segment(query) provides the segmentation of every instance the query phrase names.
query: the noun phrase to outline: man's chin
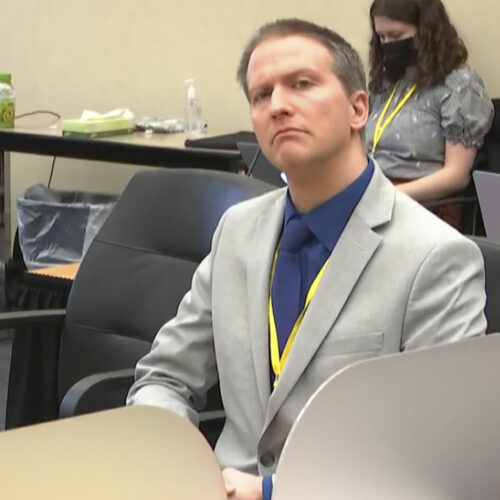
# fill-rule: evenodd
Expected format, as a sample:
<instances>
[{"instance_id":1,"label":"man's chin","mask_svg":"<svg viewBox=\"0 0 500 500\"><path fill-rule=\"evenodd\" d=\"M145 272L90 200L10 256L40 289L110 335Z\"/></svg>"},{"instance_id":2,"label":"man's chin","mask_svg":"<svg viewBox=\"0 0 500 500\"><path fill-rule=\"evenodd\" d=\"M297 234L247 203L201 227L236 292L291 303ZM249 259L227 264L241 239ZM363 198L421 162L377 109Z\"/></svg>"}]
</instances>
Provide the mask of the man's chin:
<instances>
[{"instance_id":1,"label":"man's chin","mask_svg":"<svg viewBox=\"0 0 500 500\"><path fill-rule=\"evenodd\" d=\"M276 157L275 162L271 161L272 164L282 172L288 175L288 173L307 167L310 163L310 159L305 155L303 155L303 152L288 150L286 151L281 151Z\"/></svg>"}]
</instances>

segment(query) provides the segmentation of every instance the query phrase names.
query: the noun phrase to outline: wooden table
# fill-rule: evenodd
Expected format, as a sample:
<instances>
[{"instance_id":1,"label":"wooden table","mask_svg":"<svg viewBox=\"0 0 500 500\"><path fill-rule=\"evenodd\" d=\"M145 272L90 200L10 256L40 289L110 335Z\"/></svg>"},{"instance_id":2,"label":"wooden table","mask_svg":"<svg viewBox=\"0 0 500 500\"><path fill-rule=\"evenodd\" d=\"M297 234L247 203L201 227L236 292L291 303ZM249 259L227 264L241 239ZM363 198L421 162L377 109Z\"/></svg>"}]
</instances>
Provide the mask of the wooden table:
<instances>
[{"instance_id":1,"label":"wooden table","mask_svg":"<svg viewBox=\"0 0 500 500\"><path fill-rule=\"evenodd\" d=\"M10 190L10 152L111 162L117 164L129 164L168 168L197 168L237 172L241 157L239 151L196 148L187 148L183 145L187 137L185 133L169 134L148 134L141 132L104 138L87 138L63 136L60 128L13 128L15 129L0 129L0 184L5 187L4 210L5 231L8 249L10 246L10 207L11 203Z\"/></svg>"},{"instance_id":2,"label":"wooden table","mask_svg":"<svg viewBox=\"0 0 500 500\"><path fill-rule=\"evenodd\" d=\"M240 157L239 151L196 148L186 148L184 144L187 137L185 133L163 134L147 134L143 132L100 138L87 138L68 136L63 136L60 129L45 129L15 128L0 130L0 153L3 157L4 164L8 152L13 152L111 162L173 168L204 168L214 170L231 171Z\"/></svg>"}]
</instances>

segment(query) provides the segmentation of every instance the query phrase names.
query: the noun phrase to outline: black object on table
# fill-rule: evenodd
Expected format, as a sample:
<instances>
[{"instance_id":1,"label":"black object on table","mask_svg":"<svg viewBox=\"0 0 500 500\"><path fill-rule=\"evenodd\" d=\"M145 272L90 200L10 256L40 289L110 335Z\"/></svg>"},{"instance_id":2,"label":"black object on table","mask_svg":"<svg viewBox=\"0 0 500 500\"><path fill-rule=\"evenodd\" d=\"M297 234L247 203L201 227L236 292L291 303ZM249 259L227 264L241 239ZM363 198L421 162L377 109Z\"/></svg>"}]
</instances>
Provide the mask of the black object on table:
<instances>
[{"instance_id":1,"label":"black object on table","mask_svg":"<svg viewBox=\"0 0 500 500\"><path fill-rule=\"evenodd\" d=\"M185 146L191 148L205 148L223 150L239 150L237 145L239 142L252 143L258 143L254 133L249 131L240 131L234 133L215 136L192 139L186 139Z\"/></svg>"}]
</instances>

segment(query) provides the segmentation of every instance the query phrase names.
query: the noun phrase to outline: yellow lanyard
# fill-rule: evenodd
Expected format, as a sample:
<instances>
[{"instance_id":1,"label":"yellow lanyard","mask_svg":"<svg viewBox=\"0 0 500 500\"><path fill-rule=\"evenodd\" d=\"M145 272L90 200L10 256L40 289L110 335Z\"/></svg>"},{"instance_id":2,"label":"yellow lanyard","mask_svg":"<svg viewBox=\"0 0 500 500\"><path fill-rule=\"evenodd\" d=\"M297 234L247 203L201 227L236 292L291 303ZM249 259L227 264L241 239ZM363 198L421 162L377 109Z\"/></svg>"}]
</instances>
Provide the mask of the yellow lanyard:
<instances>
[{"instance_id":1,"label":"yellow lanyard","mask_svg":"<svg viewBox=\"0 0 500 500\"><path fill-rule=\"evenodd\" d=\"M270 351L272 368L275 375L274 386L275 388L279 378L283 370L299 328L302 322L308 306L315 294L320 281L328 263L328 258L318 273L311 285L307 294L305 304L296 321L293 327L282 354L280 358L277 331L274 316L272 301L272 294L270 288L269 299L269 320L270 342ZM273 261L271 275L271 288L272 286L278 252L278 249L276 249Z\"/></svg>"},{"instance_id":2,"label":"yellow lanyard","mask_svg":"<svg viewBox=\"0 0 500 500\"><path fill-rule=\"evenodd\" d=\"M399 111L400 111L410 98L416 89L415 83L406 94L386 120L383 123L383 120L391 104L395 94L400 82L398 81L394 87L385 105L377 122L375 129L373 140L373 144L371 152L372 155L375 151L381 138L387 127L392 121Z\"/></svg>"}]
</instances>

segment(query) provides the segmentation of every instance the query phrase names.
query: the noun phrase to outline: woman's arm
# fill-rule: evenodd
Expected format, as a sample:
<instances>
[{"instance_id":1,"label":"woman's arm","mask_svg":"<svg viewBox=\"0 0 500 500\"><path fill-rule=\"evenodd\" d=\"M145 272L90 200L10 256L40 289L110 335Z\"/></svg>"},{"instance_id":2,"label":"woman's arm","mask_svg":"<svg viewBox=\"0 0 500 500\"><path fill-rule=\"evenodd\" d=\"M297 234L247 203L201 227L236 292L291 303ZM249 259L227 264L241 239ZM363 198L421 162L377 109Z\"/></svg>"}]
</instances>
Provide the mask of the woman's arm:
<instances>
[{"instance_id":1,"label":"woman's arm","mask_svg":"<svg viewBox=\"0 0 500 500\"><path fill-rule=\"evenodd\" d=\"M427 176L398 185L397 187L414 199L420 202L436 200L452 195L456 194L467 186L470 181L470 174L477 151L476 147L467 147L459 143L457 145L446 141L445 148L445 158L443 168L436 172Z\"/></svg>"}]
</instances>

